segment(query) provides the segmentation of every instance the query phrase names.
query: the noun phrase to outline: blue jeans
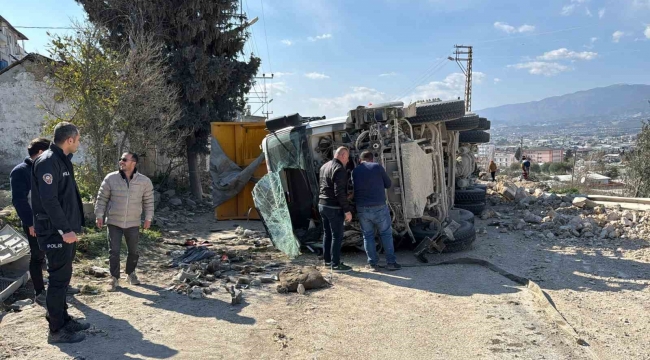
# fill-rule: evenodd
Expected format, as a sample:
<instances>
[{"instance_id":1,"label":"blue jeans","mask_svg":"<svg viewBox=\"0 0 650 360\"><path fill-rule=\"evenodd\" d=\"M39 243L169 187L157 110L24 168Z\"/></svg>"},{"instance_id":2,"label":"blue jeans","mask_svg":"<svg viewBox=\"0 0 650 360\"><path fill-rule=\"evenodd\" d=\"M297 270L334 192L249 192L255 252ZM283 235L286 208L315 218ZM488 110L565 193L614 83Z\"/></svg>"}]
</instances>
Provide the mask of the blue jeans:
<instances>
[{"instance_id":1,"label":"blue jeans","mask_svg":"<svg viewBox=\"0 0 650 360\"><path fill-rule=\"evenodd\" d=\"M323 257L325 263L332 263L332 265L336 267L340 264L340 256L344 230L344 222L345 218L342 209L324 206L319 204L319 214L320 212L323 228L323 251L324 249Z\"/></svg>"},{"instance_id":2,"label":"blue jeans","mask_svg":"<svg viewBox=\"0 0 650 360\"><path fill-rule=\"evenodd\" d=\"M387 205L369 207L357 207L357 213L363 234L365 251L368 257L368 263L372 265L377 265L378 261L378 256L376 252L375 235L375 230L379 231L379 236L382 242L386 257L387 264L391 264L396 263L393 240L390 212Z\"/></svg>"}]
</instances>

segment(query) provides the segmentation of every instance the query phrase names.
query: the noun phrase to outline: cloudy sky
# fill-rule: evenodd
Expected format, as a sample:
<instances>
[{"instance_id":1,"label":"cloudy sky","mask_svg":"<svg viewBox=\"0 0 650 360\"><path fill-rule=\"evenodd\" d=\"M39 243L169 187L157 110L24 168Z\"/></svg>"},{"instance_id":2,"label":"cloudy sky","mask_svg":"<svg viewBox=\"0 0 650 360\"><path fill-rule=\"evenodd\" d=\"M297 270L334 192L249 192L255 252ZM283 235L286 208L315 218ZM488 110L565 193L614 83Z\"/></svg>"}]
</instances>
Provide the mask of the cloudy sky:
<instances>
[{"instance_id":1,"label":"cloudy sky","mask_svg":"<svg viewBox=\"0 0 650 360\"><path fill-rule=\"evenodd\" d=\"M463 96L464 78L457 65L446 58L452 54L454 44L474 45L473 109L541 99L550 96L619 83L650 83L647 59L650 54L650 0L316 0L242 0L249 19L258 16L260 20L249 28L252 33L245 56L253 52L262 59L261 73L274 74L274 80L266 82L266 91L273 100L269 107L274 116L298 112L306 116L340 116L356 106L385 101L401 100L406 103L425 98L439 97L446 99ZM71 0L4 0L0 14L16 26L67 26L72 18L83 18L83 11ZM43 29L21 29L31 39L25 43L27 50L46 54L47 35ZM260 81L250 96L252 111L261 114L259 97L265 85Z\"/></svg>"}]
</instances>

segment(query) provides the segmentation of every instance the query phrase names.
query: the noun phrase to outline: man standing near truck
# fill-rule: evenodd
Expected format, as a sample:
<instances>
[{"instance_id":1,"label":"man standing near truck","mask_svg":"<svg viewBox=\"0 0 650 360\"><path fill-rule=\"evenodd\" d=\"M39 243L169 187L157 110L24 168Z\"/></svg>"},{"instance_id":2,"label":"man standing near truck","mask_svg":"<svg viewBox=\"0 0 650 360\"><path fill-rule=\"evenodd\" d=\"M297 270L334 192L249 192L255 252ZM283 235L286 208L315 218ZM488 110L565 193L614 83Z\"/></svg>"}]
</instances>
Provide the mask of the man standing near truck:
<instances>
[{"instance_id":1,"label":"man standing near truck","mask_svg":"<svg viewBox=\"0 0 650 360\"><path fill-rule=\"evenodd\" d=\"M12 197L12 202L17 212L22 224L23 229L28 239L31 254L29 268L30 276L32 280L35 293L35 302L41 306L45 306L45 299L46 295L43 277L43 266L45 263L45 253L39 247L34 226L33 214L30 201L30 196L32 181L32 170L34 160L50 147L50 140L43 138L36 138L31 141L27 149L29 156L20 164L13 169L10 174L10 181Z\"/></svg>"},{"instance_id":2,"label":"man standing near truck","mask_svg":"<svg viewBox=\"0 0 650 360\"><path fill-rule=\"evenodd\" d=\"M132 152L125 152L119 160L119 170L108 174L103 181L98 192L95 208L96 222L97 227L101 229L104 223L104 216L107 215L109 246L109 260L112 279L109 291L117 291L119 285L120 271L120 251L122 238L125 238L128 252L125 271L127 275L127 281L132 285L138 285L140 282L135 272L139 256L138 247L142 211L145 213L144 229L150 228L154 213L154 201L153 186L150 179L137 171L138 155Z\"/></svg>"},{"instance_id":3,"label":"man standing near truck","mask_svg":"<svg viewBox=\"0 0 650 360\"><path fill-rule=\"evenodd\" d=\"M324 231L323 240L324 260L325 266L330 267L336 272L347 272L353 269L340 261L340 256L344 230L344 222L348 222L352 220L352 216L349 204L347 188L348 184L348 177L346 167L349 160L349 150L345 147L339 147L334 154L334 159L324 164L320 169L319 210Z\"/></svg>"},{"instance_id":4,"label":"man standing near truck","mask_svg":"<svg viewBox=\"0 0 650 360\"><path fill-rule=\"evenodd\" d=\"M88 329L91 325L73 320L67 312L66 294L72 275L72 264L75 256L77 237L84 225L83 207L80 194L75 180L72 156L77 150L80 144L80 133L75 125L65 122L61 122L55 126L53 144L34 161L32 183L32 208L34 215L34 227L40 249L46 252L49 281L46 298L47 318L49 325L48 343L74 343L84 340L85 336L80 331Z\"/></svg>"},{"instance_id":5,"label":"man standing near truck","mask_svg":"<svg viewBox=\"0 0 650 360\"><path fill-rule=\"evenodd\" d=\"M375 240L375 230L378 231L386 256L387 270L398 270L402 267L397 263L395 256L390 212L386 203L385 189L391 188L391 181L383 167L379 164L374 162L374 155L369 151L363 151L360 159L361 163L353 170L352 174L354 189L354 198L364 240L364 246L368 259L367 269L373 271L379 271Z\"/></svg>"}]
</instances>

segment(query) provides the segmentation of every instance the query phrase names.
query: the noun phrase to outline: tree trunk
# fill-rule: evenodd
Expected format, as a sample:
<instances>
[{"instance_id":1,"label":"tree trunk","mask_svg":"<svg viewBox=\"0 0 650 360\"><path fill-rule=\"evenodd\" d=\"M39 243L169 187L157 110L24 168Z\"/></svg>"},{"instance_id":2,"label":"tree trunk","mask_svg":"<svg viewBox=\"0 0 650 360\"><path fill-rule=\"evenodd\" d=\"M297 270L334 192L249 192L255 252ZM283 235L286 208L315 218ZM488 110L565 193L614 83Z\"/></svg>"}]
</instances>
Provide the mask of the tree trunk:
<instances>
[{"instance_id":1,"label":"tree trunk","mask_svg":"<svg viewBox=\"0 0 650 360\"><path fill-rule=\"evenodd\" d=\"M186 139L187 155L188 166L189 174L189 183L192 196L196 199L201 200L203 195L200 176L199 172L198 157L198 152L191 150L195 142L194 134L192 134Z\"/></svg>"}]
</instances>

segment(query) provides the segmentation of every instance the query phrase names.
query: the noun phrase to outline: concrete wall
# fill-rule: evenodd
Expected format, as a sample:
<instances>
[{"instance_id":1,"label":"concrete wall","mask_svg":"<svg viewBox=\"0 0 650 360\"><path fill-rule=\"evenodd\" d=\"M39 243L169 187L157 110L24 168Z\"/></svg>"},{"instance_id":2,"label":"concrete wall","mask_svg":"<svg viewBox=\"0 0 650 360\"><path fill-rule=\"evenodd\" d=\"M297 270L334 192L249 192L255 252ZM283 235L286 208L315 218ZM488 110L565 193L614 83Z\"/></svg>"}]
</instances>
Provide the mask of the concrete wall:
<instances>
[{"instance_id":1,"label":"concrete wall","mask_svg":"<svg viewBox=\"0 0 650 360\"><path fill-rule=\"evenodd\" d=\"M32 139L41 136L45 113L40 107L44 99L50 99L48 91L44 82L38 79L29 69L35 65L30 60L17 65L0 75L0 137L0 172L8 172L28 155L27 146ZM83 144L79 151L72 160L77 163L83 159ZM63 108L66 104L58 104L57 108ZM53 103L51 99L47 104Z\"/></svg>"}]
</instances>

